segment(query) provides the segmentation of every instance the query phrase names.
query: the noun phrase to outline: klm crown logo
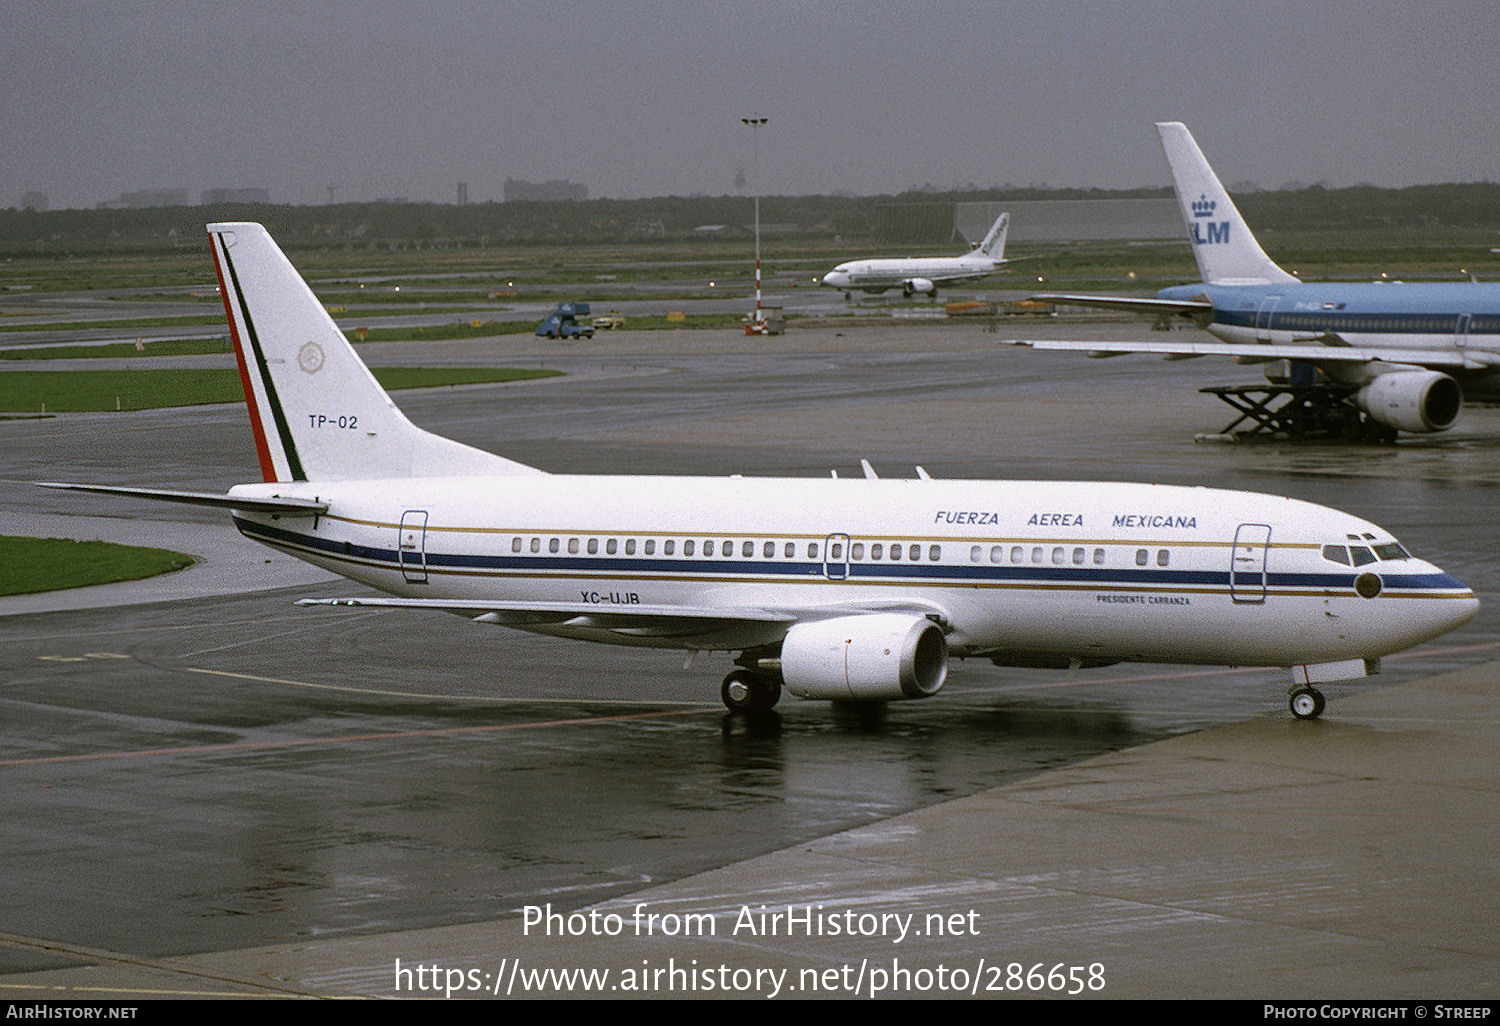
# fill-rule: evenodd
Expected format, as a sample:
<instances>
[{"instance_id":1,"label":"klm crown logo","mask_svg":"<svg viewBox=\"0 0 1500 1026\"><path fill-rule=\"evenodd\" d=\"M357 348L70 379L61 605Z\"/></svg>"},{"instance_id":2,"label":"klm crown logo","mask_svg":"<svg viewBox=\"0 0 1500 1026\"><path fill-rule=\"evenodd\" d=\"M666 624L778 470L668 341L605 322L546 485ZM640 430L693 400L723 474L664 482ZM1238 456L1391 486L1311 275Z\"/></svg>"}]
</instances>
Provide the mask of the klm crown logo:
<instances>
[{"instance_id":1,"label":"klm crown logo","mask_svg":"<svg viewBox=\"0 0 1500 1026\"><path fill-rule=\"evenodd\" d=\"M1230 221L1214 221L1202 220L1212 217L1216 209L1216 201L1210 200L1203 194L1199 199L1191 203L1191 210L1194 219L1191 224L1190 238L1194 245L1215 244L1227 244L1230 240Z\"/></svg>"}]
</instances>

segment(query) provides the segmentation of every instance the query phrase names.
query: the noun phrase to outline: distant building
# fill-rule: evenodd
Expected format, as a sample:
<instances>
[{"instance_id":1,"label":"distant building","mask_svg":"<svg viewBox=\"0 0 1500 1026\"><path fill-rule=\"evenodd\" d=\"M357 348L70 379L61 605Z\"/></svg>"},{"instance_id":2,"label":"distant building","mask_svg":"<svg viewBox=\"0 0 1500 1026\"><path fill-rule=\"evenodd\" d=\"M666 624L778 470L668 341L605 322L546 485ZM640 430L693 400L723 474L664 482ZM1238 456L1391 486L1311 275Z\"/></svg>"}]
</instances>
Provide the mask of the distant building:
<instances>
[{"instance_id":1,"label":"distant building","mask_svg":"<svg viewBox=\"0 0 1500 1026\"><path fill-rule=\"evenodd\" d=\"M1177 240L1183 237L1182 215L1176 199L1159 199L1051 200L964 202L955 205L955 227L959 234L972 243L980 239L1001 211L1011 212L1010 242Z\"/></svg>"},{"instance_id":2,"label":"distant building","mask_svg":"<svg viewBox=\"0 0 1500 1026\"><path fill-rule=\"evenodd\" d=\"M554 180L538 184L522 180L507 178L504 187L504 201L560 201L564 200L583 201L588 199L587 186L563 180Z\"/></svg>"},{"instance_id":3,"label":"distant building","mask_svg":"<svg viewBox=\"0 0 1500 1026\"><path fill-rule=\"evenodd\" d=\"M159 189L120 194L120 205L127 208L148 208L182 206L188 205L188 194L186 189Z\"/></svg>"},{"instance_id":4,"label":"distant building","mask_svg":"<svg viewBox=\"0 0 1500 1026\"><path fill-rule=\"evenodd\" d=\"M468 204L468 184L460 181L457 185L457 195L456 197L457 205L463 206Z\"/></svg>"},{"instance_id":5,"label":"distant building","mask_svg":"<svg viewBox=\"0 0 1500 1026\"><path fill-rule=\"evenodd\" d=\"M255 188L237 189L228 189L220 188L207 190L201 193L199 202L203 205L230 204L266 204L270 202L268 190Z\"/></svg>"},{"instance_id":6,"label":"distant building","mask_svg":"<svg viewBox=\"0 0 1500 1026\"><path fill-rule=\"evenodd\" d=\"M48 198L46 194L38 191L31 191L23 194L22 201L22 210L33 211L43 212L48 210Z\"/></svg>"}]
</instances>

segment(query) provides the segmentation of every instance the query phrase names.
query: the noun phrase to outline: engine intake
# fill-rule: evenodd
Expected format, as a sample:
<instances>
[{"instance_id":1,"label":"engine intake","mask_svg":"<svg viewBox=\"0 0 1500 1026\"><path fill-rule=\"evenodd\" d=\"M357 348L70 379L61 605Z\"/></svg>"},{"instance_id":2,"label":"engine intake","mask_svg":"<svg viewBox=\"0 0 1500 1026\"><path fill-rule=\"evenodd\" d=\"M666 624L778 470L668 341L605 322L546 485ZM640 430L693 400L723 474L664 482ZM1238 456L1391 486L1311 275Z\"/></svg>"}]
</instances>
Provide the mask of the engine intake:
<instances>
[{"instance_id":1,"label":"engine intake","mask_svg":"<svg viewBox=\"0 0 1500 1026\"><path fill-rule=\"evenodd\" d=\"M1381 374L1355 394L1355 404L1371 418L1388 427L1411 433L1429 433L1443 431L1452 427L1460 414L1463 394L1457 381L1442 372L1413 370Z\"/></svg>"},{"instance_id":2,"label":"engine intake","mask_svg":"<svg viewBox=\"0 0 1500 1026\"><path fill-rule=\"evenodd\" d=\"M929 697L942 688L948 669L948 649L945 635L937 625L922 616L897 613L872 613L799 624L789 629L781 649L781 670L786 689L802 698L830 700L888 700Z\"/></svg>"}]
</instances>

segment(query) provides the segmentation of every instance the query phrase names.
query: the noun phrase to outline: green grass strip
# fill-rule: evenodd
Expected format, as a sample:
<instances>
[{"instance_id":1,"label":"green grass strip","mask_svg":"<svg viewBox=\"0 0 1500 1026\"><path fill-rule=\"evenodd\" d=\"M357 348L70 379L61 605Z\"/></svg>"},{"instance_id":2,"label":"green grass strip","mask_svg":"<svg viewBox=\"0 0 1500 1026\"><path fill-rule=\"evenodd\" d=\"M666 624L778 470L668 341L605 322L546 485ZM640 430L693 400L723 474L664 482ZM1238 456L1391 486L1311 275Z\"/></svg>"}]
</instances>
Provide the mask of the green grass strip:
<instances>
[{"instance_id":1,"label":"green grass strip","mask_svg":"<svg viewBox=\"0 0 1500 1026\"><path fill-rule=\"evenodd\" d=\"M161 549L121 545L100 541L79 541L68 539L0 536L0 595L27 594L152 577L192 565L196 561L190 556Z\"/></svg>"},{"instance_id":2,"label":"green grass strip","mask_svg":"<svg viewBox=\"0 0 1500 1026\"><path fill-rule=\"evenodd\" d=\"M0 371L0 413L125 411L244 401L238 372L230 369L152 369L121 371ZM561 372L541 369L491 368L372 368L374 375L388 390L513 381L558 376Z\"/></svg>"}]
</instances>

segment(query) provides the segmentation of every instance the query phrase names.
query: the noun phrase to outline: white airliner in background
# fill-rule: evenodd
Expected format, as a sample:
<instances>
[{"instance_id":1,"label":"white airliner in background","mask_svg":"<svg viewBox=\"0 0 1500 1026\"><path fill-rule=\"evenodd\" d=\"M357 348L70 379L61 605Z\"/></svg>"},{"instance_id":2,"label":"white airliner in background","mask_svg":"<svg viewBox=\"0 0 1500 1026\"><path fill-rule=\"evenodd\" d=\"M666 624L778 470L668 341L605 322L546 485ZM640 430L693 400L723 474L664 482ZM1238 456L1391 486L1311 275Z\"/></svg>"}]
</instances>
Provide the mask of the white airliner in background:
<instances>
[{"instance_id":1,"label":"white airliner in background","mask_svg":"<svg viewBox=\"0 0 1500 1026\"><path fill-rule=\"evenodd\" d=\"M1196 323L1223 342L1118 342L1022 341L1039 349L1073 349L1104 356L1143 352L1181 358L1208 355L1234 356L1243 362L1291 359L1317 366L1331 381L1350 387L1354 404L1393 437L1397 431L1428 433L1449 429L1458 419L1463 397L1500 399L1500 284L1467 282L1413 284L1394 282L1340 284L1304 283L1282 269L1264 253L1184 124L1161 122L1156 126L1174 178L1176 191L1203 282L1160 290L1154 299L1058 294L1036 296L1052 302L1182 316Z\"/></svg>"},{"instance_id":2,"label":"white airliner in background","mask_svg":"<svg viewBox=\"0 0 1500 1026\"><path fill-rule=\"evenodd\" d=\"M938 286L985 277L995 273L1009 262L1003 257L1009 222L1009 213L1001 213L979 245L969 253L956 257L917 257L857 260L840 264L821 279L822 285L845 291L846 296L854 290L877 294L899 287L907 297L920 293L935 297Z\"/></svg>"},{"instance_id":3,"label":"white airliner in background","mask_svg":"<svg viewBox=\"0 0 1500 1026\"><path fill-rule=\"evenodd\" d=\"M264 480L221 495L79 485L55 486L224 506L245 536L385 592L387 596L312 600L314 604L416 608L458 614L475 621L585 641L738 654L721 692L730 711L756 713L773 705L784 687L802 698L863 701L928 697L942 688L951 658L979 657L1007 666L1081 667L1127 660L1294 668L1293 711L1316 717L1324 704L1313 683L1364 676L1381 657L1437 637L1471 619L1479 604L1469 588L1406 551L1387 531L1361 519L1304 501L1242 492L1135 484L874 479L772 479L553 475L421 430L398 411L268 233L256 223L208 225Z\"/></svg>"}]
</instances>

